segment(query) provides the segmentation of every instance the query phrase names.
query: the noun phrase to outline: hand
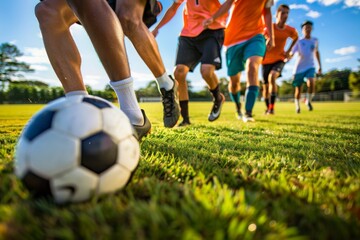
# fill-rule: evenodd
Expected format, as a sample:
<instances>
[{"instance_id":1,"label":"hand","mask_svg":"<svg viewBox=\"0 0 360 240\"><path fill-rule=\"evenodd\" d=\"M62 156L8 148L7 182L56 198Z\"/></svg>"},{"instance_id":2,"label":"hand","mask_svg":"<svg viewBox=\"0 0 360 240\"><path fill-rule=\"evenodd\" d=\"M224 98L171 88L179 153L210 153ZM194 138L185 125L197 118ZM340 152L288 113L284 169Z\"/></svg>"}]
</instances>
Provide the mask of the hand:
<instances>
[{"instance_id":1,"label":"hand","mask_svg":"<svg viewBox=\"0 0 360 240\"><path fill-rule=\"evenodd\" d=\"M214 20L212 17L209 18L203 21L203 26L206 30L208 27L208 26L212 24Z\"/></svg>"},{"instance_id":2,"label":"hand","mask_svg":"<svg viewBox=\"0 0 360 240\"><path fill-rule=\"evenodd\" d=\"M267 40L266 47L267 52L268 51L275 47L275 43L273 39L274 38L270 38Z\"/></svg>"},{"instance_id":3,"label":"hand","mask_svg":"<svg viewBox=\"0 0 360 240\"><path fill-rule=\"evenodd\" d=\"M321 67L319 67L317 75L318 74L320 77L322 75L322 71Z\"/></svg>"}]
</instances>

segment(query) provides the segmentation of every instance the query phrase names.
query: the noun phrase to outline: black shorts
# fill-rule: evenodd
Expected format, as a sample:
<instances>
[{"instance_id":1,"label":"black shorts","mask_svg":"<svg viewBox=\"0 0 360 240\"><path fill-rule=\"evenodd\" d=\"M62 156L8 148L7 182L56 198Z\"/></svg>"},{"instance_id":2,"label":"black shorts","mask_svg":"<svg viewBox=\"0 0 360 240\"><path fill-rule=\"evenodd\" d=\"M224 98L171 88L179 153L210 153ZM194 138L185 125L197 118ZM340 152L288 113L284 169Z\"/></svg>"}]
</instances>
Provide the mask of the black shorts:
<instances>
[{"instance_id":1,"label":"black shorts","mask_svg":"<svg viewBox=\"0 0 360 240\"><path fill-rule=\"evenodd\" d=\"M281 73L285 64L285 62L281 60L276 62L275 63L267 64L262 65L262 71L264 84L268 84L268 77L270 73L272 70L276 71L280 73L279 77L282 76Z\"/></svg>"},{"instance_id":2,"label":"black shorts","mask_svg":"<svg viewBox=\"0 0 360 240\"><path fill-rule=\"evenodd\" d=\"M224 29L220 29L214 30L206 29L199 35L195 37L187 37L181 36L179 37L178 46L177 52L176 65L180 64L188 66L191 73L200 61L202 65L203 64L211 64L215 66L216 70L221 69L222 62L221 53L221 49L223 45L224 39Z\"/></svg>"}]
</instances>

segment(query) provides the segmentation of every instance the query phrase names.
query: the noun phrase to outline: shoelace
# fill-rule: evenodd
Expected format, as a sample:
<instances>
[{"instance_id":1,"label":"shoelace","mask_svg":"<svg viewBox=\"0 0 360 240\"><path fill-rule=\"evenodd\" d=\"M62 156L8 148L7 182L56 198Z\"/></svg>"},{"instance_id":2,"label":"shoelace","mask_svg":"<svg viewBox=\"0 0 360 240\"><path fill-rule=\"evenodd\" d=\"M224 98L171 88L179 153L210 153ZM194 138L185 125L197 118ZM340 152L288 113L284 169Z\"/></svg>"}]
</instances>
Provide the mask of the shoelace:
<instances>
[{"instance_id":1,"label":"shoelace","mask_svg":"<svg viewBox=\"0 0 360 240\"><path fill-rule=\"evenodd\" d=\"M173 90L168 90L170 91L164 91L163 99L164 111L166 117L170 117L172 116L172 112L174 100L174 97Z\"/></svg>"}]
</instances>

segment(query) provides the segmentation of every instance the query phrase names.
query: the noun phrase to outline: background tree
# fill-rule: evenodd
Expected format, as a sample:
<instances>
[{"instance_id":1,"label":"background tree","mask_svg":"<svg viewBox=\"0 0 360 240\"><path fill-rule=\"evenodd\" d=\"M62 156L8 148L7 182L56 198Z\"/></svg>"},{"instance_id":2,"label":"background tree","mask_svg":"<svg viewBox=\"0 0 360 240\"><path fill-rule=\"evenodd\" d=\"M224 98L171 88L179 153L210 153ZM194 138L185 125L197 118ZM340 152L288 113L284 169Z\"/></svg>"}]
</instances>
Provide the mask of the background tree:
<instances>
[{"instance_id":1,"label":"background tree","mask_svg":"<svg viewBox=\"0 0 360 240\"><path fill-rule=\"evenodd\" d=\"M359 97L360 95L360 65L358 66L359 70L356 72L352 72L349 76L349 88L352 90L354 97ZM360 59L358 59L359 64L360 63Z\"/></svg>"},{"instance_id":2,"label":"background tree","mask_svg":"<svg viewBox=\"0 0 360 240\"><path fill-rule=\"evenodd\" d=\"M4 43L0 45L0 78L1 84L0 88L3 90L5 86L5 82L9 82L11 81L13 77L18 77L20 78L24 76L20 73L28 72L32 72L35 71L29 67L31 66L24 62L20 62L17 58L22 56L23 55L20 51L15 45L8 43Z\"/></svg>"}]
</instances>

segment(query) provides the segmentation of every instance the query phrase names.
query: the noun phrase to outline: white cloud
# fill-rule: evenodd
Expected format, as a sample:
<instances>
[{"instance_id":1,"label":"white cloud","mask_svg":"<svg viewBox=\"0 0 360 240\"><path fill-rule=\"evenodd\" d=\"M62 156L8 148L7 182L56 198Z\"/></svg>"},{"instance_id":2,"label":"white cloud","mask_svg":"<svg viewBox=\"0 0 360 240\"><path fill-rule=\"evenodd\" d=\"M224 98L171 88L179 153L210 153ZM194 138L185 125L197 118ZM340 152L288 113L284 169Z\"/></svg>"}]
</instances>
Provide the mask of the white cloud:
<instances>
[{"instance_id":1,"label":"white cloud","mask_svg":"<svg viewBox=\"0 0 360 240\"><path fill-rule=\"evenodd\" d=\"M360 8L360 0L345 0L345 2L344 2L347 7L356 7Z\"/></svg>"},{"instance_id":2,"label":"white cloud","mask_svg":"<svg viewBox=\"0 0 360 240\"><path fill-rule=\"evenodd\" d=\"M317 0L308 0L305 2L312 3L316 1Z\"/></svg>"},{"instance_id":3,"label":"white cloud","mask_svg":"<svg viewBox=\"0 0 360 240\"><path fill-rule=\"evenodd\" d=\"M339 3L340 2L342 1L340 0L318 0L318 2L326 6L328 6Z\"/></svg>"},{"instance_id":4,"label":"white cloud","mask_svg":"<svg viewBox=\"0 0 360 240\"><path fill-rule=\"evenodd\" d=\"M350 56L342 56L344 57L333 58L329 58L325 59L325 62L330 63L336 63L344 61L351 59L353 58Z\"/></svg>"},{"instance_id":5,"label":"white cloud","mask_svg":"<svg viewBox=\"0 0 360 240\"><path fill-rule=\"evenodd\" d=\"M292 4L288 7L290 7L290 9L301 9L307 11L311 10L310 9L307 5L303 4Z\"/></svg>"},{"instance_id":6,"label":"white cloud","mask_svg":"<svg viewBox=\"0 0 360 240\"><path fill-rule=\"evenodd\" d=\"M347 46L349 47L345 47L334 50L334 53L340 55L346 55L351 54L357 52L357 47L355 46Z\"/></svg>"},{"instance_id":7,"label":"white cloud","mask_svg":"<svg viewBox=\"0 0 360 240\"><path fill-rule=\"evenodd\" d=\"M35 70L36 71L45 71L49 70L49 67L42 65L31 65L31 68Z\"/></svg>"},{"instance_id":8,"label":"white cloud","mask_svg":"<svg viewBox=\"0 0 360 240\"><path fill-rule=\"evenodd\" d=\"M307 16L311 17L312 18L316 18L320 17L321 14L319 12L310 10L306 15Z\"/></svg>"},{"instance_id":9,"label":"white cloud","mask_svg":"<svg viewBox=\"0 0 360 240\"><path fill-rule=\"evenodd\" d=\"M49 61L46 52L44 48L25 48L23 56L16 58L20 61L23 61L29 64L49 64Z\"/></svg>"}]
</instances>

